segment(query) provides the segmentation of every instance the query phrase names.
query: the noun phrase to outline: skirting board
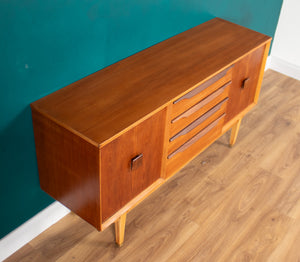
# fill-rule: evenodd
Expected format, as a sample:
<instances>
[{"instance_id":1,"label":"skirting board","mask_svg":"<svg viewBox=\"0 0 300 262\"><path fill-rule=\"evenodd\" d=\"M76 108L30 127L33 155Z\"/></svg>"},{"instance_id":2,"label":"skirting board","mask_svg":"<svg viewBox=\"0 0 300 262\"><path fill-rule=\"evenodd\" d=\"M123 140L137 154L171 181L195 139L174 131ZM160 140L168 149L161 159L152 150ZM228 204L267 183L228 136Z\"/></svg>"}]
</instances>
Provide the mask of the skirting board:
<instances>
[{"instance_id":1,"label":"skirting board","mask_svg":"<svg viewBox=\"0 0 300 262\"><path fill-rule=\"evenodd\" d=\"M286 61L282 59L271 55L272 56L268 58L269 62L269 68L283 74L296 79L299 80L300 80L300 67L297 66Z\"/></svg>"},{"instance_id":2,"label":"skirting board","mask_svg":"<svg viewBox=\"0 0 300 262\"><path fill-rule=\"evenodd\" d=\"M0 262L7 258L19 249L48 228L54 224L70 212L71 211L56 201L43 210L10 233L0 240Z\"/></svg>"},{"instance_id":3,"label":"skirting board","mask_svg":"<svg viewBox=\"0 0 300 262\"><path fill-rule=\"evenodd\" d=\"M271 68L270 67L271 58L272 57L268 56L266 61L265 70L265 71Z\"/></svg>"}]
</instances>

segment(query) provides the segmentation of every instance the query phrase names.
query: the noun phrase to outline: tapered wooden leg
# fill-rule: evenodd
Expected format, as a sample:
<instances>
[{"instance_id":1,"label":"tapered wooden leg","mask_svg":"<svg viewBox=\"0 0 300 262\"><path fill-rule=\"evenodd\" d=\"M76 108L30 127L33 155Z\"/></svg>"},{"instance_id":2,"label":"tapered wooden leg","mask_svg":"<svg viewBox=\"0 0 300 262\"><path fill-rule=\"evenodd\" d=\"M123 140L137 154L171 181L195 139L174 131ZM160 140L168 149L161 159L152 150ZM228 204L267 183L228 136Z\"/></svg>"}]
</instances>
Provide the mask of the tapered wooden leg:
<instances>
[{"instance_id":1,"label":"tapered wooden leg","mask_svg":"<svg viewBox=\"0 0 300 262\"><path fill-rule=\"evenodd\" d=\"M115 223L115 232L116 244L121 247L124 241L125 228L126 220L126 215L127 215L126 213L121 216L120 217Z\"/></svg>"},{"instance_id":2,"label":"tapered wooden leg","mask_svg":"<svg viewBox=\"0 0 300 262\"><path fill-rule=\"evenodd\" d=\"M234 124L231 130L230 142L230 146L233 146L235 144L237 137L241 122L242 119L240 119L235 123L237 124Z\"/></svg>"}]
</instances>

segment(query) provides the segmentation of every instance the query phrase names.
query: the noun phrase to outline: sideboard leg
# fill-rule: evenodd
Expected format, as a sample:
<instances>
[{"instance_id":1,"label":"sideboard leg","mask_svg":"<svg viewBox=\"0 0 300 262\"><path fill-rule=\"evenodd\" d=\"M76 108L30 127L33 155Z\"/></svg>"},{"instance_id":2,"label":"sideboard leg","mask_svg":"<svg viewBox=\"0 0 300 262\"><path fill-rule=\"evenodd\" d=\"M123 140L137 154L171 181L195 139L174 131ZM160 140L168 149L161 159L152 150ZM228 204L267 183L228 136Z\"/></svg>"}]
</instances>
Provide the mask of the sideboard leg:
<instances>
[{"instance_id":1,"label":"sideboard leg","mask_svg":"<svg viewBox=\"0 0 300 262\"><path fill-rule=\"evenodd\" d=\"M116 244L121 247L123 245L124 239L125 230L126 218L126 213L122 215L121 215L117 221L115 223L115 232Z\"/></svg>"},{"instance_id":2,"label":"sideboard leg","mask_svg":"<svg viewBox=\"0 0 300 262\"><path fill-rule=\"evenodd\" d=\"M237 137L241 122L242 119L239 119L233 126L231 130L230 142L230 146L233 146L235 144Z\"/></svg>"}]
</instances>

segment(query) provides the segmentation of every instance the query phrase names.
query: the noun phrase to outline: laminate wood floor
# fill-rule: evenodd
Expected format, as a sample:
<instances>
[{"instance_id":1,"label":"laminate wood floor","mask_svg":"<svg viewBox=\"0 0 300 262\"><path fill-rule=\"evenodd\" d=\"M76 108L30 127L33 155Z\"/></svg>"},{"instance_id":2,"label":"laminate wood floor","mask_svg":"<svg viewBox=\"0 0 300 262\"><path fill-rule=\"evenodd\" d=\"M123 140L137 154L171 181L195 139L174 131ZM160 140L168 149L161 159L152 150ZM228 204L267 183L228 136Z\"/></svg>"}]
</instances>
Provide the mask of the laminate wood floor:
<instances>
[{"instance_id":1,"label":"laminate wood floor","mask_svg":"<svg viewBox=\"0 0 300 262\"><path fill-rule=\"evenodd\" d=\"M178 173L158 190L127 215L125 242L121 249L114 244L114 230L112 226L103 232L97 232L94 228L72 213L62 219L22 248L5 261L18 261L81 261L89 262L100 261L177 261L224 261L300 262L300 82L268 69L265 74L262 91L258 105L243 119L236 145L232 148L228 147L229 133L223 136Z\"/></svg>"}]
</instances>

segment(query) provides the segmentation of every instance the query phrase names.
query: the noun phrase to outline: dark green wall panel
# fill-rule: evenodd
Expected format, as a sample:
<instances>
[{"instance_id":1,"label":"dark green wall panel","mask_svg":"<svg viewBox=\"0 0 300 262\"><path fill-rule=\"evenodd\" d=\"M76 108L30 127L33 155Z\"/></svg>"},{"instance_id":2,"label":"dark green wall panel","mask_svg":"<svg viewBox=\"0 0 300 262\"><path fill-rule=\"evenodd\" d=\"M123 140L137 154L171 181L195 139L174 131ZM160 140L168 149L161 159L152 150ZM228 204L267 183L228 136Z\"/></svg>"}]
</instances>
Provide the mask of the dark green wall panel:
<instances>
[{"instance_id":1,"label":"dark green wall panel","mask_svg":"<svg viewBox=\"0 0 300 262\"><path fill-rule=\"evenodd\" d=\"M54 201L40 190L39 186L30 109L29 104L39 98L119 60L192 27L202 23L216 16L232 21L269 35L274 36L282 0L153 0L112 0L108 1L100 0L9 0L0 0L0 107L0 174L1 178L0 193L0 237L2 237Z\"/></svg>"}]
</instances>

